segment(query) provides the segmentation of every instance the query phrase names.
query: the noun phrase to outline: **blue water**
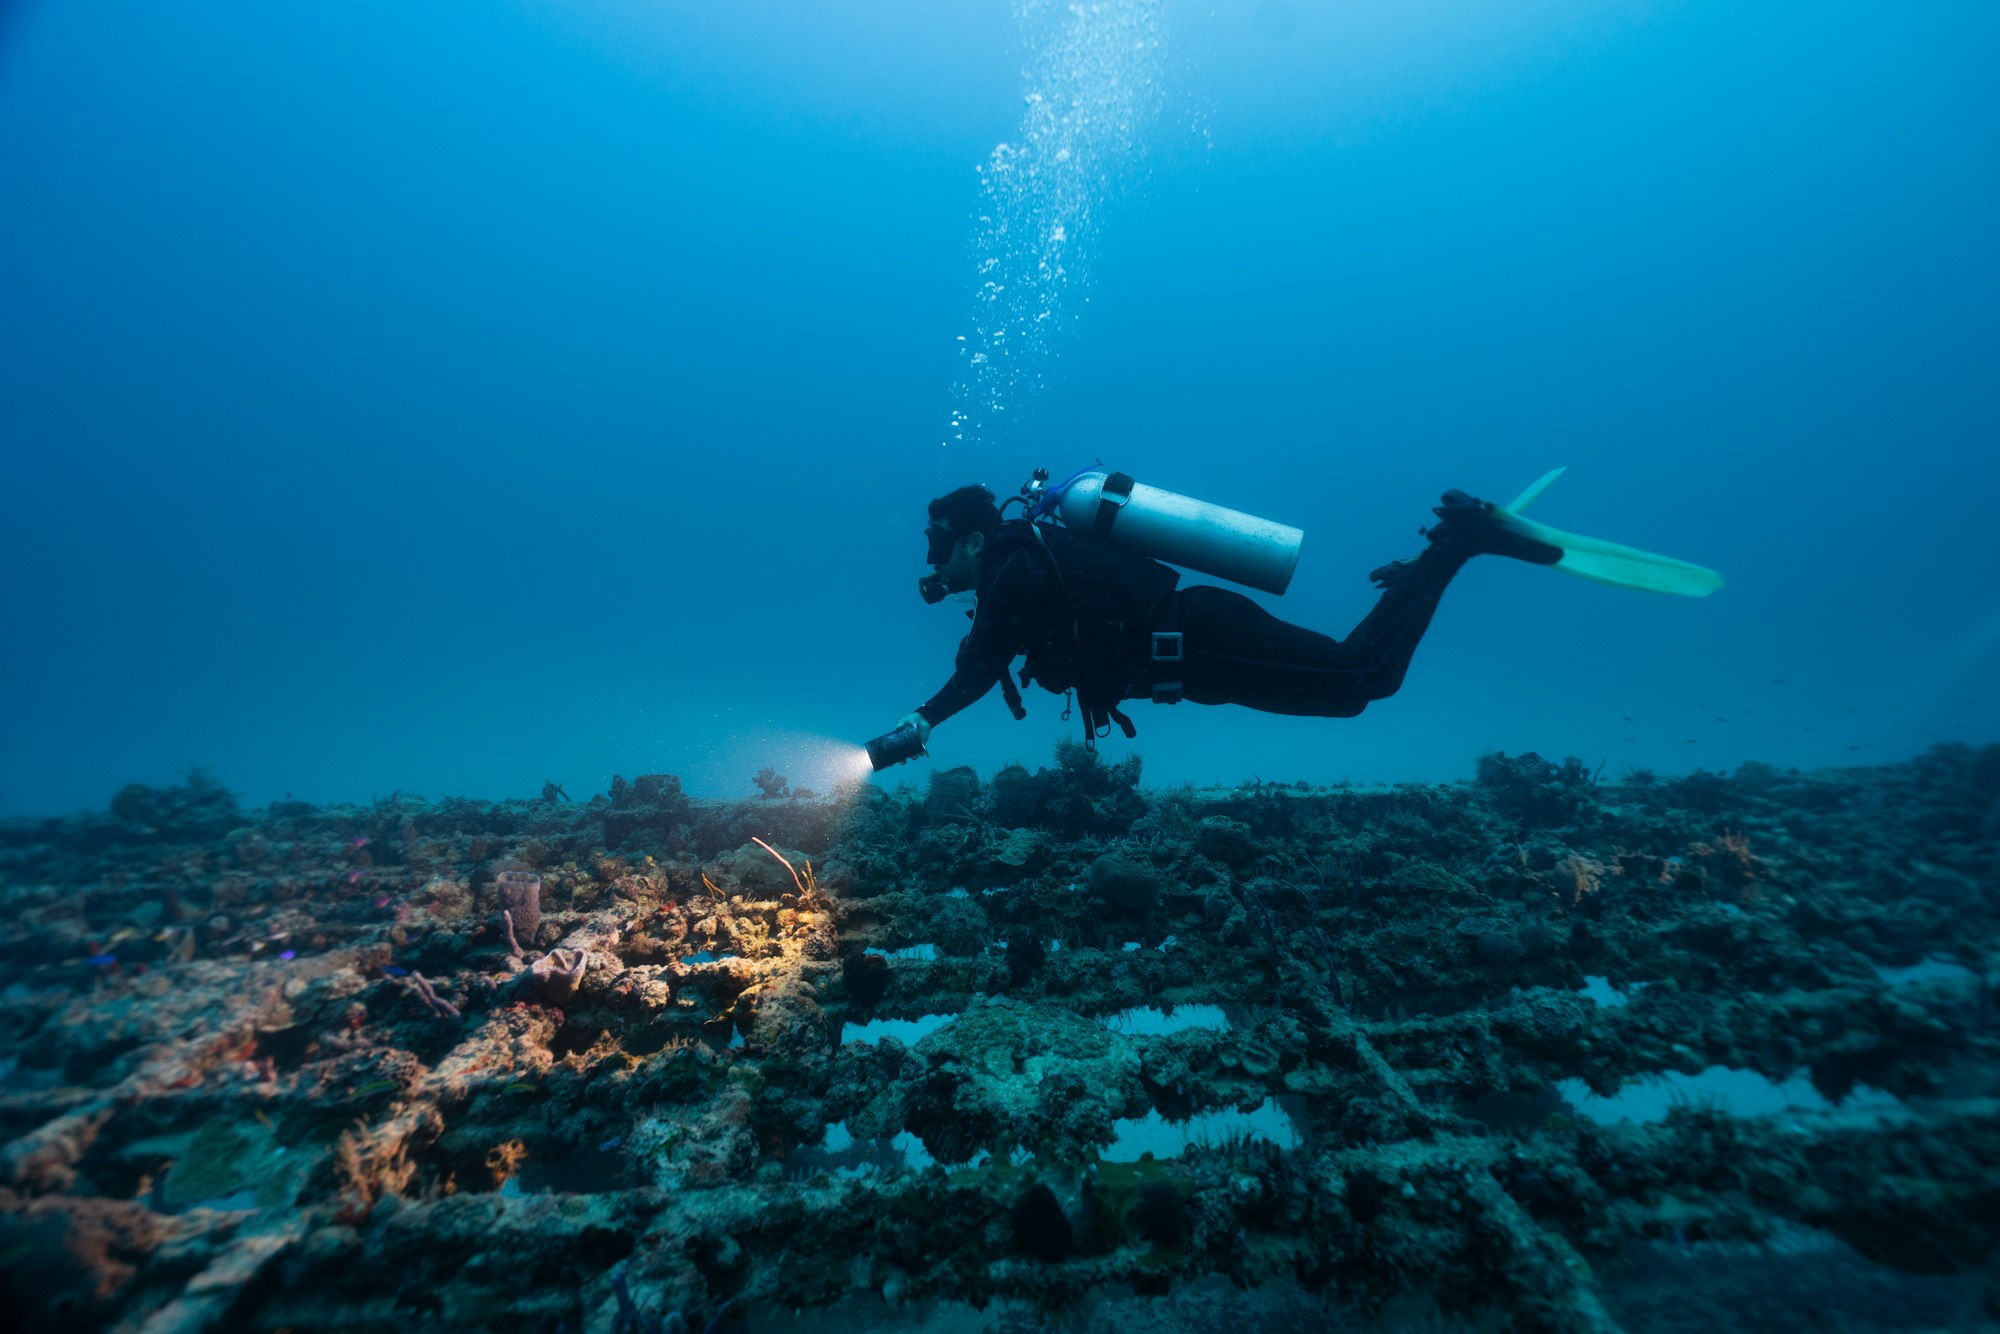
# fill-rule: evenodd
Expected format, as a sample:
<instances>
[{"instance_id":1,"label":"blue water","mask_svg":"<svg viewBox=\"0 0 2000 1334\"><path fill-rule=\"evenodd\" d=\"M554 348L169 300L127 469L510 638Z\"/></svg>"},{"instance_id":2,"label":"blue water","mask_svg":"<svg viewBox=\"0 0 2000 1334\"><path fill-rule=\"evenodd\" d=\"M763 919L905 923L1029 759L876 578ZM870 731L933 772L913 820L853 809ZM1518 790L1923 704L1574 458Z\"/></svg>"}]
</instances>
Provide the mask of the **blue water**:
<instances>
[{"instance_id":1,"label":"blue water","mask_svg":"<svg viewBox=\"0 0 2000 1334\"><path fill-rule=\"evenodd\" d=\"M1427 506L1448 485L1504 500L1551 466L1569 465L1537 517L1720 568L1729 585L1700 602L1605 588L1503 560L1477 561L1451 590L1402 692L1349 722L1192 707L1136 709L1148 781L1454 779L1490 748L1666 769L1893 761L1940 740L2000 737L2000 566L1990 531L2000 480L2000 105L1989 70L2000 13L1983 4L1524 3L958 5L382 3L25 3L0 15L0 498L0 813L65 812L203 763L246 799L364 800L391 790L483 796L602 791L613 773L677 772L694 793L746 797L764 765L814 787L943 682L964 621L916 599L925 500L970 479L1008 494L1039 464L1063 475L1099 457L1151 483L1303 526L1309 540L1282 615L1342 635L1371 602L1365 571L1416 549ZM1068 727L1038 691L1019 725L993 697L938 730L929 764L1043 762Z\"/></svg>"}]
</instances>

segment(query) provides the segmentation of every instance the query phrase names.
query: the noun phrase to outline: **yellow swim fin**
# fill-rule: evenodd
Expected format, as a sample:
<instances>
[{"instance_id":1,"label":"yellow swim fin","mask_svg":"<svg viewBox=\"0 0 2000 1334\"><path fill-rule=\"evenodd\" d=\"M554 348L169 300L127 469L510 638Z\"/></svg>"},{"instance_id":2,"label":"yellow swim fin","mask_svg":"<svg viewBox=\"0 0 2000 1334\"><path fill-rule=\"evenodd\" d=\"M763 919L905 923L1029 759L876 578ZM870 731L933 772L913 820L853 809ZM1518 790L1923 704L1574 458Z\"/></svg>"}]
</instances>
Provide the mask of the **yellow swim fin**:
<instances>
[{"instance_id":1,"label":"yellow swim fin","mask_svg":"<svg viewBox=\"0 0 2000 1334\"><path fill-rule=\"evenodd\" d=\"M1493 518L1501 527L1534 541L1557 547L1563 554L1553 567L1581 578L1608 584L1692 597L1705 596L1724 584L1721 575L1712 569L1605 540L1566 532L1523 517L1521 511L1536 500L1566 469L1558 467L1545 474L1508 505L1494 507Z\"/></svg>"}]
</instances>

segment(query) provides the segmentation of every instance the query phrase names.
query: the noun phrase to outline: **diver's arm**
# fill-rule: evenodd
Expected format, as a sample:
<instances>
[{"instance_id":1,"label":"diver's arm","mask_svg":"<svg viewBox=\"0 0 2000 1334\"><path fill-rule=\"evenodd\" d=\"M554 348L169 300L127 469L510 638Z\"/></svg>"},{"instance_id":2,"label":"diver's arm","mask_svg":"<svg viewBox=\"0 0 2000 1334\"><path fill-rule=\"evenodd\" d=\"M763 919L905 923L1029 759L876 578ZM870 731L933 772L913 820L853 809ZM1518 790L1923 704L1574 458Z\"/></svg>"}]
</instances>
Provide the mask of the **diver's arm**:
<instances>
[{"instance_id":1,"label":"diver's arm","mask_svg":"<svg viewBox=\"0 0 2000 1334\"><path fill-rule=\"evenodd\" d=\"M958 655L953 675L939 691L915 712L930 726L935 726L982 698L997 682L1012 656L993 657L973 652L973 636L968 636Z\"/></svg>"},{"instance_id":2,"label":"diver's arm","mask_svg":"<svg viewBox=\"0 0 2000 1334\"><path fill-rule=\"evenodd\" d=\"M1010 553L983 591L973 625L959 647L952 676L936 694L915 712L933 727L982 698L996 684L1018 654L1024 631L1027 610L1039 591L1034 586L1032 564L1022 552Z\"/></svg>"}]
</instances>

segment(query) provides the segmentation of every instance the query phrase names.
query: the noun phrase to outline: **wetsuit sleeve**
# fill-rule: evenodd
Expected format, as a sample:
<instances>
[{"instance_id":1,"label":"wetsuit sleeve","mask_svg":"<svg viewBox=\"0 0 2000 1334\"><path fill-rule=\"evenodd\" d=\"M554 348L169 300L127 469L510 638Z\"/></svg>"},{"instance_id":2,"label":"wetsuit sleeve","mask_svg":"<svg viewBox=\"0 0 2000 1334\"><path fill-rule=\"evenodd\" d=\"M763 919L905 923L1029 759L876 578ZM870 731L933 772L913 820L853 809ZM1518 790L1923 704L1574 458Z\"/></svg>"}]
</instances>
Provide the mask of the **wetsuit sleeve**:
<instances>
[{"instance_id":1,"label":"wetsuit sleeve","mask_svg":"<svg viewBox=\"0 0 2000 1334\"><path fill-rule=\"evenodd\" d=\"M958 646L953 675L936 694L916 710L934 727L984 696L1023 649L1028 615L1035 593L1031 560L1019 550L1010 553L981 595L980 605L971 629Z\"/></svg>"}]
</instances>

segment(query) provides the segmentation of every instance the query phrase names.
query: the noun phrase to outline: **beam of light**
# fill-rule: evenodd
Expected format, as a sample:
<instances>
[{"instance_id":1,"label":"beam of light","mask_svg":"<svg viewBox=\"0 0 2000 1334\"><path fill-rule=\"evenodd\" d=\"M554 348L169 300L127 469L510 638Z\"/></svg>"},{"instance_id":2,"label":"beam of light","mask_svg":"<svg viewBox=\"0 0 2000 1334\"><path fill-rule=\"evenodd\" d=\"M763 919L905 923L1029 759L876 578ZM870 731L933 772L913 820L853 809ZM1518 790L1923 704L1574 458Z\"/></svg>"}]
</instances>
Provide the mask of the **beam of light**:
<instances>
[{"instance_id":1,"label":"beam of light","mask_svg":"<svg viewBox=\"0 0 2000 1334\"><path fill-rule=\"evenodd\" d=\"M791 792L808 791L817 796L845 796L873 774L864 745L846 739L776 728L752 728L736 735L716 751L703 769L712 776L703 784L704 793L732 800L754 795L761 770L768 769L783 777Z\"/></svg>"},{"instance_id":2,"label":"beam of light","mask_svg":"<svg viewBox=\"0 0 2000 1334\"><path fill-rule=\"evenodd\" d=\"M872 763L864 746L854 745L848 749L846 754L839 762L841 783L849 784L865 781L872 776L873 770Z\"/></svg>"}]
</instances>

